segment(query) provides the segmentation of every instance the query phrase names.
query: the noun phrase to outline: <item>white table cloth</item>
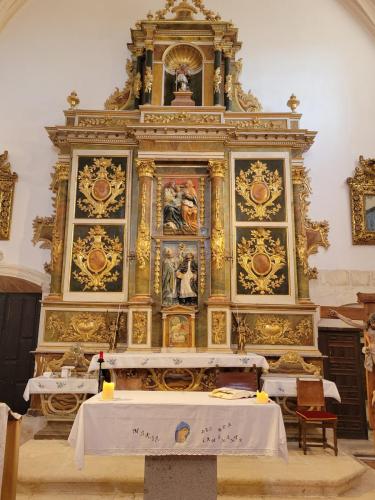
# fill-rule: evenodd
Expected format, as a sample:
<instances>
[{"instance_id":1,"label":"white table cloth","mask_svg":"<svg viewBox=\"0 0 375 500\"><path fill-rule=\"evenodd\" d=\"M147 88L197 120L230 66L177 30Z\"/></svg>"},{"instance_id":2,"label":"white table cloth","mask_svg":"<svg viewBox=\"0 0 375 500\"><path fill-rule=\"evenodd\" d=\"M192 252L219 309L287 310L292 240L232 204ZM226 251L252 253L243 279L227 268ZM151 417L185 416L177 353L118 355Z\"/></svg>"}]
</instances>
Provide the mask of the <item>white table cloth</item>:
<instances>
[{"instance_id":1,"label":"white table cloth","mask_svg":"<svg viewBox=\"0 0 375 500\"><path fill-rule=\"evenodd\" d=\"M98 393L98 380L95 378L81 378L77 377L57 378L50 378L41 376L30 379L27 384L23 396L23 397L27 402L29 400L30 394L48 394L63 393L94 394Z\"/></svg>"},{"instance_id":2,"label":"white table cloth","mask_svg":"<svg viewBox=\"0 0 375 500\"><path fill-rule=\"evenodd\" d=\"M2 482L4 463L4 457L6 441L7 425L8 418L9 408L5 403L0 403L0 494L1 492Z\"/></svg>"},{"instance_id":3,"label":"white table cloth","mask_svg":"<svg viewBox=\"0 0 375 500\"><path fill-rule=\"evenodd\" d=\"M263 390L271 397L296 397L297 395L296 377L280 376L269 376L265 375L261 377L264 382L263 386ZM324 379L323 380L323 388L325 397L330 397L335 399L341 403L341 398L338 391L336 384L334 382Z\"/></svg>"},{"instance_id":4,"label":"white table cloth","mask_svg":"<svg viewBox=\"0 0 375 500\"><path fill-rule=\"evenodd\" d=\"M137 353L125 352L123 353L104 353L104 362L101 368L110 369L135 368L171 368L175 367L182 368L208 368L217 366L222 367L250 367L254 364L258 367L268 370L269 366L266 359L262 356L253 353L249 353L245 355L234 354L230 353L226 354L200 353ZM93 371L98 369L98 354L92 357L88 371Z\"/></svg>"},{"instance_id":5,"label":"white table cloth","mask_svg":"<svg viewBox=\"0 0 375 500\"><path fill-rule=\"evenodd\" d=\"M77 415L69 437L69 442L75 449L75 460L78 468L84 467L84 454L113 455L262 455L287 457L286 435L280 406L272 401L265 405L257 404L256 399L225 400L210 397L208 393L201 392L139 391L115 391L115 399L111 401L103 401L100 394L83 403Z\"/></svg>"}]
</instances>

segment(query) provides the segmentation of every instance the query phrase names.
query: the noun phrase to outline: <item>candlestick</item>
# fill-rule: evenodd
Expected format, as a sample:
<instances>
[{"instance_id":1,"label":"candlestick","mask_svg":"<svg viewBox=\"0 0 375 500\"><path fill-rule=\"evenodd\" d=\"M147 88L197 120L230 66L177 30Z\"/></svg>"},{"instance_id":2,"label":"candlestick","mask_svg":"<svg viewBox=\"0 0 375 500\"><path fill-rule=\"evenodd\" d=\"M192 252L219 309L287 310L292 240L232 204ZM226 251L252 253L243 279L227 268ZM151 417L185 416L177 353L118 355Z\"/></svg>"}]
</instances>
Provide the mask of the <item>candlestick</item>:
<instances>
[{"instance_id":1,"label":"candlestick","mask_svg":"<svg viewBox=\"0 0 375 500\"><path fill-rule=\"evenodd\" d=\"M104 376L102 368L102 363L104 362L103 351L100 351L98 359L99 366L98 379L98 392L100 393L102 390L104 378Z\"/></svg>"},{"instance_id":2,"label":"candlestick","mask_svg":"<svg viewBox=\"0 0 375 500\"><path fill-rule=\"evenodd\" d=\"M105 400L113 400L114 394L114 382L108 382L104 381L103 384L102 399Z\"/></svg>"}]
</instances>

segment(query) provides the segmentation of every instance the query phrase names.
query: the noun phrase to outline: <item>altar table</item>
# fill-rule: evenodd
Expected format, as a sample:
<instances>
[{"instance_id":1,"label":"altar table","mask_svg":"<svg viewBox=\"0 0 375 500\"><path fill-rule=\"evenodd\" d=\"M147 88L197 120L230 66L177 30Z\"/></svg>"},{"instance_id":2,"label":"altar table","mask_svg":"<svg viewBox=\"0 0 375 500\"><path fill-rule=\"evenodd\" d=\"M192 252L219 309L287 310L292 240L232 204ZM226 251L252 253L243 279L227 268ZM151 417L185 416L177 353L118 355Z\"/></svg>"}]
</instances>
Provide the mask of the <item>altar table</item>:
<instances>
[{"instance_id":1,"label":"altar table","mask_svg":"<svg viewBox=\"0 0 375 500\"><path fill-rule=\"evenodd\" d=\"M31 394L94 394L98 393L98 382L97 378L69 377L62 378L60 377L46 377L41 376L29 379L24 392L23 397L27 402Z\"/></svg>"},{"instance_id":2,"label":"altar table","mask_svg":"<svg viewBox=\"0 0 375 500\"><path fill-rule=\"evenodd\" d=\"M268 370L269 366L265 357L253 353L242 354L193 353L141 353L126 352L122 353L104 353L104 362L101 368L108 369L146 368L203 368L228 367L252 367L254 364L264 370ZM90 372L98 369L98 354L92 357L88 370Z\"/></svg>"},{"instance_id":3,"label":"altar table","mask_svg":"<svg viewBox=\"0 0 375 500\"><path fill-rule=\"evenodd\" d=\"M285 430L280 406L271 401L266 404L258 404L255 399L224 400L210 397L209 393L199 392L141 391L115 391L115 400L103 402L101 393L83 403L75 419L68 441L75 449L75 460L78 468L84 467L84 454L115 455L146 455L150 456L171 455L257 455L280 456L286 459L288 454Z\"/></svg>"},{"instance_id":4,"label":"altar table","mask_svg":"<svg viewBox=\"0 0 375 500\"><path fill-rule=\"evenodd\" d=\"M264 375L260 378L263 380L263 390L271 397L297 397L296 377L282 376ZM336 399L337 401L341 402L341 398L335 383L329 380L323 379L323 384L324 396ZM307 378L310 380L314 380L314 378ZM300 378L304 379L305 377L301 376Z\"/></svg>"},{"instance_id":5,"label":"altar table","mask_svg":"<svg viewBox=\"0 0 375 500\"><path fill-rule=\"evenodd\" d=\"M1 500L15 500L16 498L17 477L18 465L19 447L20 429L21 415L12 412L6 404L0 402L0 496Z\"/></svg>"}]
</instances>

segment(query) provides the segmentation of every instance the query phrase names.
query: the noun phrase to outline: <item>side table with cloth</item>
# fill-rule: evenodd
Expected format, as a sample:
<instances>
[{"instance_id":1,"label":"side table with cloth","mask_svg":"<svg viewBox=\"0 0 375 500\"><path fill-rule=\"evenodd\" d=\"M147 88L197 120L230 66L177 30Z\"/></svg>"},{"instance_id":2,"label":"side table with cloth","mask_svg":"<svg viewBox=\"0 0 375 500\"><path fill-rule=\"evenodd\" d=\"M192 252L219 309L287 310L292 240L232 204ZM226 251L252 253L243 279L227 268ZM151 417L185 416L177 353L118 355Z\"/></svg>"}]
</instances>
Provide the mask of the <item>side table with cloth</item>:
<instances>
[{"instance_id":1,"label":"side table with cloth","mask_svg":"<svg viewBox=\"0 0 375 500\"><path fill-rule=\"evenodd\" d=\"M16 500L16 494L17 476L18 466L19 444L21 415L12 412L8 406L4 403L0 403L0 496L1 500Z\"/></svg>"},{"instance_id":2,"label":"side table with cloth","mask_svg":"<svg viewBox=\"0 0 375 500\"><path fill-rule=\"evenodd\" d=\"M30 394L60 394L64 393L79 394L96 394L98 391L98 382L96 378L89 378L69 377L63 378L38 376L34 378L29 379L24 392L23 397L27 402L30 398Z\"/></svg>"},{"instance_id":3,"label":"side table with cloth","mask_svg":"<svg viewBox=\"0 0 375 500\"><path fill-rule=\"evenodd\" d=\"M103 401L100 393L82 404L74 423L68 441L75 449L75 460L78 468L84 467L84 454L115 455L146 455L145 484L145 499L152 483L150 468L153 470L152 464L161 466L162 456L174 456L168 467L179 467L180 457L203 455L212 469L216 473L216 455L262 455L287 457L287 447L285 430L280 407L272 402L262 405L257 403L255 399L224 400L210 397L208 393L200 392L126 391L115 391L115 398L111 401ZM192 477L188 476L175 487L189 489L188 498L193 498L191 487ZM207 493L201 492L199 498L212 499L212 481L207 480ZM204 467L201 457L196 474L201 474ZM178 473L169 472L169 476L177 477ZM154 457L160 457L159 464ZM216 492L216 474L214 491ZM159 476L159 487L162 482ZM175 498L179 498L175 490Z\"/></svg>"},{"instance_id":4,"label":"side table with cloth","mask_svg":"<svg viewBox=\"0 0 375 500\"><path fill-rule=\"evenodd\" d=\"M263 382L263 390L271 397L297 397L297 377L283 376L264 375L260 378ZM341 398L335 383L329 380L323 379L323 384L324 396L336 399L337 401L341 402ZM307 378L303 376L298 377L302 379L315 380L311 377Z\"/></svg>"}]
</instances>

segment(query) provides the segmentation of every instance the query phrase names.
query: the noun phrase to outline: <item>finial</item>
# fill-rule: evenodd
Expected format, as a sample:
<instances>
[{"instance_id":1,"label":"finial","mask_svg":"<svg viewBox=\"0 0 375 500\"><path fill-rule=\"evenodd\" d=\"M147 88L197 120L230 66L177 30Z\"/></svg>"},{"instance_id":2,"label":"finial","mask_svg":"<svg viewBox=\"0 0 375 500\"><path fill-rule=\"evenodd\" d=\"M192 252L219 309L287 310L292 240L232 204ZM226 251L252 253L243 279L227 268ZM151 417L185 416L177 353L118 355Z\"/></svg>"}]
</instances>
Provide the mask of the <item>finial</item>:
<instances>
[{"instance_id":1,"label":"finial","mask_svg":"<svg viewBox=\"0 0 375 500\"><path fill-rule=\"evenodd\" d=\"M72 91L68 97L67 96L67 101L70 106L70 109L74 109L79 105L80 101L80 99L79 99L76 91Z\"/></svg>"},{"instance_id":2,"label":"finial","mask_svg":"<svg viewBox=\"0 0 375 500\"><path fill-rule=\"evenodd\" d=\"M290 107L291 111L294 113L295 113L298 106L299 106L300 102L296 97L294 94L292 94L287 102L287 106Z\"/></svg>"},{"instance_id":3,"label":"finial","mask_svg":"<svg viewBox=\"0 0 375 500\"><path fill-rule=\"evenodd\" d=\"M153 19L153 15L151 11L150 10L147 14L147 18L148 20L152 20Z\"/></svg>"}]
</instances>

